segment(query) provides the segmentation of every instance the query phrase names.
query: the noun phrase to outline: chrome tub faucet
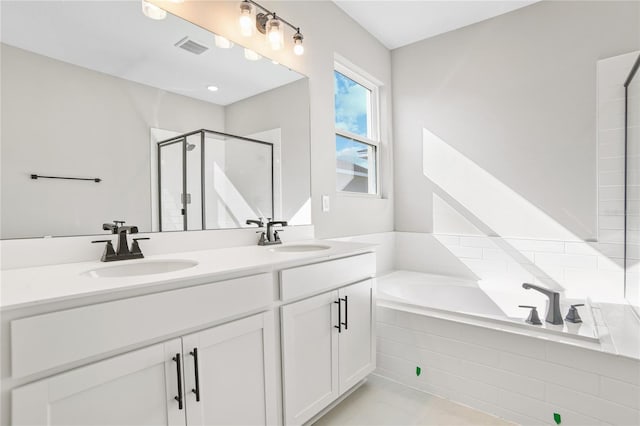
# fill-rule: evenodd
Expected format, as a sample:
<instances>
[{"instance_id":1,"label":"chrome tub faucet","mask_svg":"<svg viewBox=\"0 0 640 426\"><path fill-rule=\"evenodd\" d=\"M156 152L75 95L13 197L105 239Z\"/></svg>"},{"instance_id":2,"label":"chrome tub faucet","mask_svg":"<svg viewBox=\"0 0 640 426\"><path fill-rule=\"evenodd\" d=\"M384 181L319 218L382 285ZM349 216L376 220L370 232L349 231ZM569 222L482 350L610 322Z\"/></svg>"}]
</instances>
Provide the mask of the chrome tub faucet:
<instances>
[{"instance_id":1,"label":"chrome tub faucet","mask_svg":"<svg viewBox=\"0 0 640 426\"><path fill-rule=\"evenodd\" d=\"M546 322L557 325L564 324L560 310L560 296L559 292L554 291L543 287L528 283L523 283L522 286L525 289L532 289L537 291L545 295L549 298L549 303L547 312L546 317Z\"/></svg>"}]
</instances>

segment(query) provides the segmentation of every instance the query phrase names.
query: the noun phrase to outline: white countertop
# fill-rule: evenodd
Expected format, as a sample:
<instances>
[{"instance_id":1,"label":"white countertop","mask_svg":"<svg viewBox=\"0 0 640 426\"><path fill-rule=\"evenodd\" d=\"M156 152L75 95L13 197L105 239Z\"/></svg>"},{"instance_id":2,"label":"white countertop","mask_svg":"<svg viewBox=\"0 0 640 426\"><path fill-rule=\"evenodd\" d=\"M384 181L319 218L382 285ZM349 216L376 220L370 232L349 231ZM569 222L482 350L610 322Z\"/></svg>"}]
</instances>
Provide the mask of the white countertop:
<instances>
[{"instance_id":1,"label":"white countertop","mask_svg":"<svg viewBox=\"0 0 640 426\"><path fill-rule=\"evenodd\" d=\"M197 279L210 279L214 281L219 277L240 272L262 272L285 268L306 262L310 263L372 251L374 244L317 240L308 240L299 243L293 242L281 245L317 244L328 245L330 249L302 252L281 252L273 251L274 246L247 246L148 256L144 259L129 260L104 263L98 260L87 262L61 264L6 270L2 271L0 277L0 310L13 309L95 295ZM145 262L151 260L189 260L199 262L196 266L182 270L157 274L110 278L95 278L83 274L89 270L129 263Z\"/></svg>"}]
</instances>

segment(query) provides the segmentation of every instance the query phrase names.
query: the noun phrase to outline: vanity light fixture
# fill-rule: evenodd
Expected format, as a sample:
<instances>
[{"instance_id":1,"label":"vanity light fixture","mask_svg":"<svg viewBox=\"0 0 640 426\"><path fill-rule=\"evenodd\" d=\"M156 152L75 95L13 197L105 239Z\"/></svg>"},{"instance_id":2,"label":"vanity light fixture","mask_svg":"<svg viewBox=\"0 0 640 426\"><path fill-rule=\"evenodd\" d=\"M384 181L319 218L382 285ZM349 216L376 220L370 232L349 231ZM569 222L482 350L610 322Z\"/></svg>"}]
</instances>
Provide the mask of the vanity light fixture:
<instances>
[{"instance_id":1,"label":"vanity light fixture","mask_svg":"<svg viewBox=\"0 0 640 426\"><path fill-rule=\"evenodd\" d=\"M254 51L246 48L244 50L244 55L245 59L252 61L256 61L261 59L263 57Z\"/></svg>"},{"instance_id":2,"label":"vanity light fixture","mask_svg":"<svg viewBox=\"0 0 640 426\"><path fill-rule=\"evenodd\" d=\"M282 22L278 19L274 13L271 19L267 23L266 28L268 41L272 49L276 51L282 49L284 44L284 35L283 26Z\"/></svg>"},{"instance_id":3,"label":"vanity light fixture","mask_svg":"<svg viewBox=\"0 0 640 426\"><path fill-rule=\"evenodd\" d=\"M230 48L234 45L231 41L224 37L215 34L214 38L216 47L224 49L228 49Z\"/></svg>"},{"instance_id":4,"label":"vanity light fixture","mask_svg":"<svg viewBox=\"0 0 640 426\"><path fill-rule=\"evenodd\" d=\"M300 34L299 29L296 30L298 31L294 34L293 38L294 42L294 53L299 56L304 54L303 37L301 33Z\"/></svg>"},{"instance_id":5,"label":"vanity light fixture","mask_svg":"<svg viewBox=\"0 0 640 426\"><path fill-rule=\"evenodd\" d=\"M253 35L255 27L253 16L253 5L249 1L245 0L240 4L240 13L239 22L242 36L249 37Z\"/></svg>"},{"instance_id":6,"label":"vanity light fixture","mask_svg":"<svg viewBox=\"0 0 640 426\"><path fill-rule=\"evenodd\" d=\"M151 3L145 0L141 0L142 4L142 10L143 14L151 19L156 20L161 20L165 19L167 15L166 11Z\"/></svg>"},{"instance_id":7,"label":"vanity light fixture","mask_svg":"<svg viewBox=\"0 0 640 426\"><path fill-rule=\"evenodd\" d=\"M241 34L246 37L253 35L253 7L262 11L255 14L255 27L261 34L265 34L268 42L273 50L281 50L284 46L284 29L287 25L296 32L293 36L294 52L297 56L304 53L303 38L299 27L295 26L253 0L243 0L240 5L240 14L239 21Z\"/></svg>"},{"instance_id":8,"label":"vanity light fixture","mask_svg":"<svg viewBox=\"0 0 640 426\"><path fill-rule=\"evenodd\" d=\"M215 92L219 90L219 88L217 86L211 85L207 87L207 91L208 90L212 92Z\"/></svg>"}]
</instances>

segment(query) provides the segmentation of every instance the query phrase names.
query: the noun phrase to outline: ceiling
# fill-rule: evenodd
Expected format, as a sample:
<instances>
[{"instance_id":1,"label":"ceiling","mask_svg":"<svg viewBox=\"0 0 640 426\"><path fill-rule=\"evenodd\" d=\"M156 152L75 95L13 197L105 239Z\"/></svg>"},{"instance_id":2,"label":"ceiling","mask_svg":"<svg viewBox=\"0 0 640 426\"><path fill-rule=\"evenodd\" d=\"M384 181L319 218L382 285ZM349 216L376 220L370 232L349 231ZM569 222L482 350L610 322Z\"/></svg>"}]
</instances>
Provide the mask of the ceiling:
<instances>
[{"instance_id":1,"label":"ceiling","mask_svg":"<svg viewBox=\"0 0 640 426\"><path fill-rule=\"evenodd\" d=\"M337 5L388 48L393 49L469 25L533 4L540 0L498 0L494 1L478 0L408 1L398 0L390 1L378 0L374 1L366 0L333 0Z\"/></svg>"},{"instance_id":2,"label":"ceiling","mask_svg":"<svg viewBox=\"0 0 640 426\"><path fill-rule=\"evenodd\" d=\"M6 44L89 69L223 106L291 82L303 77L283 66L274 64L269 60L249 61L244 58L244 49L237 45L230 49L215 48L214 34L170 14L165 20L155 21L143 16L140 1L1 1L1 41ZM210 48L203 53L196 55L174 46L186 36ZM216 93L206 90L211 84L220 88Z\"/></svg>"}]
</instances>

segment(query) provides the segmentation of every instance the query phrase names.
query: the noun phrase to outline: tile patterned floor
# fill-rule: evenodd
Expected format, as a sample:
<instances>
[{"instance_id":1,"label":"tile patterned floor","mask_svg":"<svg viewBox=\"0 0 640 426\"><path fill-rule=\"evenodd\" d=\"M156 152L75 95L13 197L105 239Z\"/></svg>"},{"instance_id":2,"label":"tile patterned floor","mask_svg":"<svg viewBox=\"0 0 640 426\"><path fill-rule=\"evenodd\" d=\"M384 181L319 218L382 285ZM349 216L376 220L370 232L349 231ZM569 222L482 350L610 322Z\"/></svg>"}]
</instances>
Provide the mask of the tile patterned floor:
<instances>
[{"instance_id":1,"label":"tile patterned floor","mask_svg":"<svg viewBox=\"0 0 640 426\"><path fill-rule=\"evenodd\" d=\"M437 426L462 425L504 426L513 424L504 420L442 398L412 389L372 374L367 382L314 424L314 426L344 425L353 426L368 426L381 425L394 426L417 425L432 425Z\"/></svg>"}]
</instances>

